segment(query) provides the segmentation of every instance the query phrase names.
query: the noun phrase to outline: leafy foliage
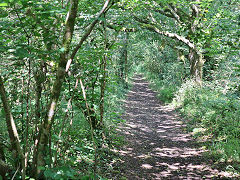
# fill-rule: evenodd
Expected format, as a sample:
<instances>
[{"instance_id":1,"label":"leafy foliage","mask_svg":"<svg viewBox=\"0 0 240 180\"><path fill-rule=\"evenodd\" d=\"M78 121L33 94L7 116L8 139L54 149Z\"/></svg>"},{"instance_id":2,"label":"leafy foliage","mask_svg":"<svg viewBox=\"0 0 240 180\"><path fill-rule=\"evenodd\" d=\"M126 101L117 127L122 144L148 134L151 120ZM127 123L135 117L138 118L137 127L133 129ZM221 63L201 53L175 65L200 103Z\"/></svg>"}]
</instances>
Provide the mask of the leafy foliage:
<instances>
[{"instance_id":1,"label":"leafy foliage","mask_svg":"<svg viewBox=\"0 0 240 180\"><path fill-rule=\"evenodd\" d=\"M0 76L3 82L1 93L0 118L0 165L7 167L6 172L2 172L0 167L0 175L18 179L31 178L64 179L104 179L106 172L111 171L110 163L114 154L109 149L122 144L121 138L116 135L115 129L121 121L121 101L129 86L131 76L136 72L143 72L154 85L155 90L159 92L159 98L166 103L171 103L177 106L184 115L191 119L189 123L194 131L203 130L200 136L208 136L212 141L212 154L220 152L221 160L239 163L239 120L240 114L239 99L240 95L239 76L240 69L239 56L239 9L237 0L228 1L222 0L218 1L206 0L199 1L175 0L168 1L164 0L147 1L131 0L106 0L107 7L103 6L103 1L49 0L43 1L9 0L0 2L0 59ZM192 79L194 75L201 76L201 68L203 68L203 85L201 89ZM6 123L11 121L16 125L15 141ZM17 142L21 145L17 150L12 142ZM235 164L230 169L240 170Z\"/></svg>"}]
</instances>

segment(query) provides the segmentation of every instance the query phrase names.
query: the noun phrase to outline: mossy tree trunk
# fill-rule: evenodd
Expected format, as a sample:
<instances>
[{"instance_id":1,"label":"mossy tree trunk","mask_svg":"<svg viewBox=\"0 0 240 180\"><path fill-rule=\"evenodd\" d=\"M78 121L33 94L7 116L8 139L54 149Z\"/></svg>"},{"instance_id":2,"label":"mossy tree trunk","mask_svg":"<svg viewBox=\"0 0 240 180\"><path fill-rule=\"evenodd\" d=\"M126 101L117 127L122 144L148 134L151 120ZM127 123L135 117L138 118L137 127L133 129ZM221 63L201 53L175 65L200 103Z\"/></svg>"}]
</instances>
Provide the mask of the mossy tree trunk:
<instances>
[{"instance_id":1,"label":"mossy tree trunk","mask_svg":"<svg viewBox=\"0 0 240 180\"><path fill-rule=\"evenodd\" d=\"M189 56L188 56L190 63L190 74L192 78L193 78L198 85L202 86L203 67L204 63L203 55L195 50L194 49L190 49L189 52Z\"/></svg>"}]
</instances>

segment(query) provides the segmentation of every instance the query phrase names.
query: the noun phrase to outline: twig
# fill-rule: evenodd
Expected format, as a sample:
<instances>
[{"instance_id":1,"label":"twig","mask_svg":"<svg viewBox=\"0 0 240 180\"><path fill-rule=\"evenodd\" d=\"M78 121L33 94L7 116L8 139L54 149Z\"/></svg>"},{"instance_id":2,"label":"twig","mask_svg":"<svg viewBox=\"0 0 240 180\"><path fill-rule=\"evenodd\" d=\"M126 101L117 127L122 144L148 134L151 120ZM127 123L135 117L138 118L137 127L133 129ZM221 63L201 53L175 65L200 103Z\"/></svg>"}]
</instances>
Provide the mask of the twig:
<instances>
[{"instance_id":1,"label":"twig","mask_svg":"<svg viewBox=\"0 0 240 180\"><path fill-rule=\"evenodd\" d=\"M15 177L20 167L21 166L19 166L13 176L11 180L14 180Z\"/></svg>"}]
</instances>

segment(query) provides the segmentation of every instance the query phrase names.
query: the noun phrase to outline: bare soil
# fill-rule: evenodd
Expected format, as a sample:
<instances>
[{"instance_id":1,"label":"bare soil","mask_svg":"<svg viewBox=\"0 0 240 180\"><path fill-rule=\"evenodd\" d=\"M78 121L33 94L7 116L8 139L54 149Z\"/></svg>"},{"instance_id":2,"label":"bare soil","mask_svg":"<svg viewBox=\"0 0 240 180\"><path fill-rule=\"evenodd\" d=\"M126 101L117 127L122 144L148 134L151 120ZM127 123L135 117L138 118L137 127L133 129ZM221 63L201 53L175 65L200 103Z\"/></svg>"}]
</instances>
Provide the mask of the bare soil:
<instances>
[{"instance_id":1,"label":"bare soil","mask_svg":"<svg viewBox=\"0 0 240 180\"><path fill-rule=\"evenodd\" d=\"M121 161L115 164L121 173L112 178L115 179L126 179L133 180L144 179L148 180L171 179L221 179L231 179L228 174L213 168L211 159L207 159L203 154L205 150L199 147L197 142L192 138L190 134L184 131L184 122L173 109L167 106L163 105L157 97L155 92L149 88L149 84L141 75L137 75L133 80L134 81L132 89L127 96L125 104L125 113L122 118L127 121L119 129L120 133L124 136L127 143L119 150Z\"/></svg>"}]
</instances>

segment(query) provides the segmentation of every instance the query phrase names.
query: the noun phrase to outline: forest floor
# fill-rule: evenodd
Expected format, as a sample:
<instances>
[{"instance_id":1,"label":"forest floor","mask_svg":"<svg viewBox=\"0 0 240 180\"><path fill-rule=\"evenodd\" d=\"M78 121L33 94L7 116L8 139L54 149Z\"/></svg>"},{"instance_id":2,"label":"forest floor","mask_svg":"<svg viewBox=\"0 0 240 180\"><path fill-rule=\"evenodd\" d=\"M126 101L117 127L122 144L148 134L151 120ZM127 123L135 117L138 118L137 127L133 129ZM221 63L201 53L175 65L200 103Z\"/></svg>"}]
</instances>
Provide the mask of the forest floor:
<instances>
[{"instance_id":1,"label":"forest floor","mask_svg":"<svg viewBox=\"0 0 240 180\"><path fill-rule=\"evenodd\" d=\"M162 104L156 96L158 94L149 88L149 83L140 75L138 75L133 78L133 86L127 97L125 104L125 113L123 117L126 121L119 129L119 133L125 137L126 143L119 151L121 161L115 164L115 168L118 168L120 173L112 179L127 179L131 180L144 179L152 179L154 180L163 179L230 179L228 173L219 171L212 166L213 161L202 154L207 151L200 147L196 141L192 137L190 134L183 130L186 126L183 121L172 108L169 107Z\"/></svg>"}]
</instances>

